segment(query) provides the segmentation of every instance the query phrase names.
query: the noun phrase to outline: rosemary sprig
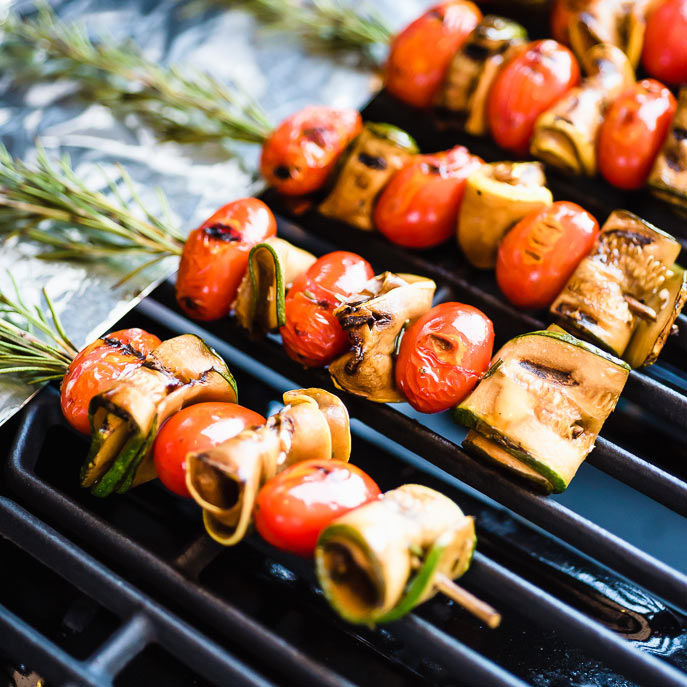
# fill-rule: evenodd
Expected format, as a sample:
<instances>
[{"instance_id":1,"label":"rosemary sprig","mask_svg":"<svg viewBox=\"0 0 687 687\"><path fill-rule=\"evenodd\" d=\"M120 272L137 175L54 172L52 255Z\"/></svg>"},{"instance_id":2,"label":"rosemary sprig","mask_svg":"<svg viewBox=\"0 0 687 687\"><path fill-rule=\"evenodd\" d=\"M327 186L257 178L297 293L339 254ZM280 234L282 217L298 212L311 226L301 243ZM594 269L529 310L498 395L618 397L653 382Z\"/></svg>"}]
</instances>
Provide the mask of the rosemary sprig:
<instances>
[{"instance_id":1,"label":"rosemary sprig","mask_svg":"<svg viewBox=\"0 0 687 687\"><path fill-rule=\"evenodd\" d=\"M373 48L380 45L387 45L393 35L380 15L371 7L343 3L339 0L191 0L191 9L216 5L228 7L240 7L252 12L259 20L271 25L275 28L295 34L312 49L324 52L339 51L361 51L368 62L379 62Z\"/></svg>"},{"instance_id":2,"label":"rosemary sprig","mask_svg":"<svg viewBox=\"0 0 687 687\"><path fill-rule=\"evenodd\" d=\"M30 384L39 384L54 379L61 379L78 351L66 334L50 298L44 289L42 293L49 310L51 321L49 321L38 306L32 309L24 303L15 281L10 274L15 294L13 299L0 291L0 375L5 374L15 376ZM46 341L33 334L32 329L42 332L48 340ZM17 318L21 318L22 326L13 322Z\"/></svg>"},{"instance_id":3,"label":"rosemary sprig","mask_svg":"<svg viewBox=\"0 0 687 687\"><path fill-rule=\"evenodd\" d=\"M20 235L43 244L48 248L38 256L44 259L93 259L115 257L124 254L139 254L151 256L150 262L156 262L168 256L181 255L185 237L167 221L163 222L144 207L128 174L121 168L118 182L108 181L113 198L89 188L75 175L67 155L55 164L51 163L43 149L39 147L36 167L31 167L22 161L13 159L4 146L0 146L0 233L8 237ZM119 190L122 185L128 189L133 205L138 207L139 213L133 213ZM142 268L138 268L124 279L131 277Z\"/></svg>"},{"instance_id":4,"label":"rosemary sprig","mask_svg":"<svg viewBox=\"0 0 687 687\"><path fill-rule=\"evenodd\" d=\"M262 143L273 127L260 107L234 83L227 87L205 72L183 72L178 67L164 68L146 59L131 41L120 45L108 38L92 41L83 25L61 23L46 3L41 3L34 18L22 18L11 12L1 26L3 34L0 46L0 73L11 72L17 81L69 79L78 84L80 95L89 101L105 104L119 114L135 114L158 133L162 139L188 143L213 142L231 140Z\"/></svg>"}]
</instances>

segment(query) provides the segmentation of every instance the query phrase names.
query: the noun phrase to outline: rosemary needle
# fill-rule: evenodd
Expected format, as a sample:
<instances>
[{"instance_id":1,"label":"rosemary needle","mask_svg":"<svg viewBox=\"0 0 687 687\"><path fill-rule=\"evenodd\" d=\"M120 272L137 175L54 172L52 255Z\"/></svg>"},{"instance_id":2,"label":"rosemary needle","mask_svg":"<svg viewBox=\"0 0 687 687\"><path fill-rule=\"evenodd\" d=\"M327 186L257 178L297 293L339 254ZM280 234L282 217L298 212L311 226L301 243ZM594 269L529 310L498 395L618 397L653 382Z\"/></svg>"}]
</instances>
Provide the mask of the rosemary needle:
<instances>
[{"instance_id":1,"label":"rosemary needle","mask_svg":"<svg viewBox=\"0 0 687 687\"><path fill-rule=\"evenodd\" d=\"M0 291L0 375L11 375L17 377L30 384L39 384L54 379L61 379L78 351L66 334L47 292L42 290L51 318L51 322L38 307L32 309L24 303L14 279L10 276L15 294L13 299ZM47 340L38 337L30 330L37 330L43 334ZM21 325L14 322L17 318L21 320Z\"/></svg>"},{"instance_id":2,"label":"rosemary needle","mask_svg":"<svg viewBox=\"0 0 687 687\"><path fill-rule=\"evenodd\" d=\"M361 7L359 3L345 4L339 0L191 0L191 9L212 6L238 7L250 11L260 20L276 28L296 35L312 48L325 52L347 50L358 51L362 50L368 61L376 62L371 50L374 46L387 45L392 37L392 33L378 13L371 7Z\"/></svg>"},{"instance_id":3,"label":"rosemary needle","mask_svg":"<svg viewBox=\"0 0 687 687\"><path fill-rule=\"evenodd\" d=\"M0 46L0 73L10 72L17 81L69 79L77 83L82 98L104 104L120 114L135 114L155 130L162 139L188 143L215 142L228 140L262 143L273 128L261 108L235 84L225 86L207 73L162 67L144 57L131 41L119 45L110 39L91 40L83 25L62 23L45 3L41 3L35 16L23 19L13 12L0 25L3 34Z\"/></svg>"},{"instance_id":4,"label":"rosemary needle","mask_svg":"<svg viewBox=\"0 0 687 687\"><path fill-rule=\"evenodd\" d=\"M176 228L154 216L142 203L129 176L120 168L120 179L110 182L111 197L87 187L72 169L69 158L65 156L57 163L51 162L39 146L36 166L32 166L13 158L4 147L0 145L0 233L8 237L18 235L43 244L47 248L38 256L44 259L93 259L115 257L123 254L148 256L149 264L170 256L181 256L185 238ZM120 186L126 186L132 199L128 204L120 192ZM121 280L125 281L143 268L138 268ZM135 213L130 205L138 209Z\"/></svg>"}]
</instances>

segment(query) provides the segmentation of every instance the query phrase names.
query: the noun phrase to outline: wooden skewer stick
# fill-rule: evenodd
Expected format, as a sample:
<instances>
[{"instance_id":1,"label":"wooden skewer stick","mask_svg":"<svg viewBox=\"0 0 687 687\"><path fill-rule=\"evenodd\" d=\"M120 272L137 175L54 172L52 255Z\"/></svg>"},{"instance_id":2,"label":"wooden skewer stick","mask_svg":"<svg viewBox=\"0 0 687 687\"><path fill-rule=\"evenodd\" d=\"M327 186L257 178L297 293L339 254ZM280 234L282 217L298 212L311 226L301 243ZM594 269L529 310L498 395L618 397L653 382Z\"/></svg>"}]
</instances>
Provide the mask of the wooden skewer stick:
<instances>
[{"instance_id":1,"label":"wooden skewer stick","mask_svg":"<svg viewBox=\"0 0 687 687\"><path fill-rule=\"evenodd\" d=\"M501 614L488 604L457 584L443 573L437 573L434 578L434 584L438 590L463 607L481 620L489 627L493 629L497 628L500 624L501 620Z\"/></svg>"}]
</instances>

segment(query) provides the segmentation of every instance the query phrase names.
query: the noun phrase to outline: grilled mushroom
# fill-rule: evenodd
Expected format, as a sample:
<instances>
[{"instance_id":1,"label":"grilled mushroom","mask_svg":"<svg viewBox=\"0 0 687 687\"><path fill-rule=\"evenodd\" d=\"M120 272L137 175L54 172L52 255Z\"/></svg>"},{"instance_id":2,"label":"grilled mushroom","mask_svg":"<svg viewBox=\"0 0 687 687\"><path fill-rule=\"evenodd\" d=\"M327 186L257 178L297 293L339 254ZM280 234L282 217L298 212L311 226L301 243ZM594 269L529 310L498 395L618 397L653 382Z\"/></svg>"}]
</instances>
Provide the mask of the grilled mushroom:
<instances>
[{"instance_id":1,"label":"grilled mushroom","mask_svg":"<svg viewBox=\"0 0 687 687\"><path fill-rule=\"evenodd\" d=\"M551 306L551 312L563 326L611 351L616 355L625 358L626 350L634 367L654 361L684 302L683 291L683 271L673 264L680 251L680 244L672 237L627 211L621 210L612 213L604 225L592 252L580 262L564 289ZM650 322L651 326L638 327L642 321Z\"/></svg>"},{"instance_id":2,"label":"grilled mushroom","mask_svg":"<svg viewBox=\"0 0 687 687\"><path fill-rule=\"evenodd\" d=\"M371 625L398 619L436 593L438 579L442 576L451 580L460 576L469 568L476 542L473 518L464 515L459 507L444 495L421 485L408 484L386 493L378 500L360 507L337 519L321 533L315 553L318 578L327 598L336 611L349 622Z\"/></svg>"},{"instance_id":3,"label":"grilled mushroom","mask_svg":"<svg viewBox=\"0 0 687 687\"><path fill-rule=\"evenodd\" d=\"M200 338L190 333L164 341L148 355L144 363L130 374L119 378L107 391L96 396L91 400L89 408L92 436L90 451L81 471L81 485L90 488L94 495L104 497L115 491L122 493L135 486L156 476L150 453L150 449L158 428L167 417L188 405L208 401L237 402L237 390L235 381L224 361Z\"/></svg>"},{"instance_id":4,"label":"grilled mushroom","mask_svg":"<svg viewBox=\"0 0 687 687\"><path fill-rule=\"evenodd\" d=\"M280 238L273 237L255 246L250 250L248 268L239 287L233 307L238 322L254 336L259 337L285 324L284 301L286 291L297 277L304 273L316 260L315 256Z\"/></svg>"},{"instance_id":5,"label":"grilled mushroom","mask_svg":"<svg viewBox=\"0 0 687 687\"><path fill-rule=\"evenodd\" d=\"M627 379L630 368L626 363L554 327L549 330L534 332L519 336L506 343L494 356L494 362L473 392L455 410L455 421L474 430L483 438L477 438L471 432L464 446L535 483L546 491L561 492L565 489L592 448L603 423L614 408Z\"/></svg>"},{"instance_id":6,"label":"grilled mushroom","mask_svg":"<svg viewBox=\"0 0 687 687\"><path fill-rule=\"evenodd\" d=\"M350 430L347 410L338 397L321 389L290 390L283 395L285 407L267 420L265 425L246 430L212 449L188 455L186 481L190 493L203 510L204 523L208 534L221 544L228 546L238 543L244 536L250 523L255 498L262 484L290 465L308 459L347 461L350 455Z\"/></svg>"},{"instance_id":7,"label":"grilled mushroom","mask_svg":"<svg viewBox=\"0 0 687 687\"><path fill-rule=\"evenodd\" d=\"M530 149L534 156L546 162L575 174L586 174L591 176L596 173L596 141L606 107L624 90L634 82L634 72L626 55L618 48L608 43L592 46L586 58L590 74L580 86L572 89L551 108L537 119Z\"/></svg>"},{"instance_id":8,"label":"grilled mushroom","mask_svg":"<svg viewBox=\"0 0 687 687\"><path fill-rule=\"evenodd\" d=\"M319 207L319 211L324 215L338 219L365 230L374 229L372 216L375 200L393 174L403 166L409 156L418 152L418 148L414 140L402 130L389 124L367 123L352 144L339 172L333 189Z\"/></svg>"},{"instance_id":9,"label":"grilled mushroom","mask_svg":"<svg viewBox=\"0 0 687 687\"><path fill-rule=\"evenodd\" d=\"M511 227L529 213L552 203L553 197L549 189L544 186L546 180L540 163L528 162L521 163L502 162L483 165L468 178L458 217L457 235L459 244L467 259L476 267L486 269L495 267L499 242Z\"/></svg>"},{"instance_id":10,"label":"grilled mushroom","mask_svg":"<svg viewBox=\"0 0 687 687\"><path fill-rule=\"evenodd\" d=\"M436 97L435 104L441 114L448 114L451 120L473 135L483 135L487 133L486 112L486 100L491 85L502 65L512 57L518 46L523 45L527 37L526 30L521 25L498 16L489 15L484 17L452 59L446 74L444 83Z\"/></svg>"},{"instance_id":11,"label":"grilled mushroom","mask_svg":"<svg viewBox=\"0 0 687 687\"><path fill-rule=\"evenodd\" d=\"M333 312L348 335L352 346L351 350L330 364L329 371L335 385L343 390L379 402L401 402L406 400L396 387L394 377L394 355L397 338L406 323L413 321L430 309L436 285L432 280L412 275L386 272L371 279L363 290Z\"/></svg>"},{"instance_id":12,"label":"grilled mushroom","mask_svg":"<svg viewBox=\"0 0 687 687\"><path fill-rule=\"evenodd\" d=\"M649 187L656 196L672 204L683 213L687 214L687 86L680 90L677 109L672 124L661 151L655 161L648 180Z\"/></svg>"}]
</instances>

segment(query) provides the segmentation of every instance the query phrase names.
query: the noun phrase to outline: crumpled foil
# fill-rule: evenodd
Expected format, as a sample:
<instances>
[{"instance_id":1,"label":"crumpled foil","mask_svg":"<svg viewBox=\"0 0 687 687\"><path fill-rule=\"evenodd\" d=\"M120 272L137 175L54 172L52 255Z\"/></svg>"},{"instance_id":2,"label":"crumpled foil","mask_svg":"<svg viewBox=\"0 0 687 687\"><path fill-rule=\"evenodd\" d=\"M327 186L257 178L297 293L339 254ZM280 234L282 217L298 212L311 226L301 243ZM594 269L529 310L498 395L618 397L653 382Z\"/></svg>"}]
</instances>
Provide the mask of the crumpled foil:
<instances>
[{"instance_id":1,"label":"crumpled foil","mask_svg":"<svg viewBox=\"0 0 687 687\"><path fill-rule=\"evenodd\" d=\"M257 145L230 146L238 155L232 158L224 146L162 144L133 117L123 122L100 104L85 104L74 96L74 83L47 83L17 88L7 75L0 75L0 138L13 156L34 160L36 139L56 158L67 152L78 175L100 191L107 187L102 173L115 178L117 162L122 164L132 176L147 207L159 208L155 187L162 188L183 233L187 233L224 202L258 192L261 184L255 173L259 151ZM206 70L221 80L232 79L259 101L274 123L309 103L361 107L379 85L378 79L360 67L353 56L329 56L308 54L298 40L260 26L251 14L239 9L218 9L189 15L182 11L186 3L149 0L64 0L50 4L63 21L83 21L94 36L106 34L116 39L133 38L147 57L163 64ZM14 239L0 245L0 289L11 292L8 270L14 276L27 303L41 304L41 289L45 286L71 339L78 348L102 334L176 268L176 257L152 267L115 289L114 285L136 265L129 260L94 263L48 262L36 259L39 247ZM5 376L0 379L0 425L31 399L35 389ZM403 25L429 4L429 0L387 0L373 4L393 29ZM33 2L20 0L10 6L19 12L31 11ZM0 13L8 10L10 3L0 0Z\"/></svg>"}]
</instances>

